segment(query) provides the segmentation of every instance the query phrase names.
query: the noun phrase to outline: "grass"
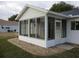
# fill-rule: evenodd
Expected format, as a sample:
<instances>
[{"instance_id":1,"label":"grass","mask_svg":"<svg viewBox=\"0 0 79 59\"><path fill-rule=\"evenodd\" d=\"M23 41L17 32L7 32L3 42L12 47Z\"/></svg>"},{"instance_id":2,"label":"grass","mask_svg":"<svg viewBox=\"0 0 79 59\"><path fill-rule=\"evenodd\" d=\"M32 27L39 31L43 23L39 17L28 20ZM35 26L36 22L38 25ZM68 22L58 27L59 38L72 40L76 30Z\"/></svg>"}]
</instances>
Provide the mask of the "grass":
<instances>
[{"instance_id":1,"label":"grass","mask_svg":"<svg viewBox=\"0 0 79 59\"><path fill-rule=\"evenodd\" d=\"M66 51L60 54L57 54L50 56L47 57L59 58L79 58L79 48L73 48L73 49Z\"/></svg>"},{"instance_id":2,"label":"grass","mask_svg":"<svg viewBox=\"0 0 79 59\"><path fill-rule=\"evenodd\" d=\"M0 36L0 58L36 58L37 57L42 58L40 57L47 58L79 58L79 48L74 48L70 50L66 51L62 53L57 54L49 56L37 56L25 51L18 47L12 44L7 41L9 39L14 37L12 36Z\"/></svg>"},{"instance_id":3,"label":"grass","mask_svg":"<svg viewBox=\"0 0 79 59\"><path fill-rule=\"evenodd\" d=\"M10 37L4 37L0 36L0 58L22 58L27 57L28 58L33 57L31 58L36 57L38 56L36 56L31 54L27 52L26 52L20 48L8 42L7 39L12 38Z\"/></svg>"}]
</instances>

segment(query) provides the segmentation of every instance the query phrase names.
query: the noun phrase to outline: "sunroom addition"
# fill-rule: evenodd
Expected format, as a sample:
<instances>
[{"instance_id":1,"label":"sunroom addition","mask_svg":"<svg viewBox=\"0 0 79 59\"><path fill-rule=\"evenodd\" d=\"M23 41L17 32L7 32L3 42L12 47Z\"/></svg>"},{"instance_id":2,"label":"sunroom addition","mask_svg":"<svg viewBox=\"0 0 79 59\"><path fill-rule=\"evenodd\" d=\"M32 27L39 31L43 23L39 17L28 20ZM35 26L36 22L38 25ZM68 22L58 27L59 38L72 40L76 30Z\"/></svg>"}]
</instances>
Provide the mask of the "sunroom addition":
<instances>
[{"instance_id":1,"label":"sunroom addition","mask_svg":"<svg viewBox=\"0 0 79 59\"><path fill-rule=\"evenodd\" d=\"M19 20L19 35L18 33L19 40L33 44L36 44L34 45L40 46L46 48L60 44L65 43L65 42L79 44L79 18L78 14L77 16L70 16L54 12L52 12L48 10L46 10L42 8L34 7L36 6L27 5L17 17L16 20Z\"/></svg>"},{"instance_id":2,"label":"sunroom addition","mask_svg":"<svg viewBox=\"0 0 79 59\"><path fill-rule=\"evenodd\" d=\"M64 19L57 19L59 18L56 19L55 17L47 16L41 16L43 17L29 18L31 19L20 20L19 22L20 28L19 26L20 31L19 29L19 34L21 37L25 37L26 39L24 40L31 40L33 42L32 40L35 40L35 44L40 45L38 46L42 45L42 47L50 47L50 44L53 43L52 45L57 45L55 44L63 43L64 39L65 41L66 33L66 20ZM54 43L54 41L59 41L60 39L60 42L58 43Z\"/></svg>"}]
</instances>

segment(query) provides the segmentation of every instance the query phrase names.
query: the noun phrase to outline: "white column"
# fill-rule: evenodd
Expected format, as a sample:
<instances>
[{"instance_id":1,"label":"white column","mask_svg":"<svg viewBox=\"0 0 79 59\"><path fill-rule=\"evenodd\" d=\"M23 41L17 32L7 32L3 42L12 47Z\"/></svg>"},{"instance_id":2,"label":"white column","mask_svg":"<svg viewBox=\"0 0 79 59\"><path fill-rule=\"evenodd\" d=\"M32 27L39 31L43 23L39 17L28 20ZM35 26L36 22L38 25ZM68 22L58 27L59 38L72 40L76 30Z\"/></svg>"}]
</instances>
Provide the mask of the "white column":
<instances>
[{"instance_id":1,"label":"white column","mask_svg":"<svg viewBox=\"0 0 79 59\"><path fill-rule=\"evenodd\" d=\"M28 37L30 37L30 19L28 19Z\"/></svg>"},{"instance_id":2,"label":"white column","mask_svg":"<svg viewBox=\"0 0 79 59\"><path fill-rule=\"evenodd\" d=\"M21 27L20 29L21 25L20 27L20 20L18 23L18 37L20 34Z\"/></svg>"},{"instance_id":3,"label":"white column","mask_svg":"<svg viewBox=\"0 0 79 59\"><path fill-rule=\"evenodd\" d=\"M37 38L37 18L35 18L35 27L36 25L35 30L35 38Z\"/></svg>"},{"instance_id":4,"label":"white column","mask_svg":"<svg viewBox=\"0 0 79 59\"><path fill-rule=\"evenodd\" d=\"M46 14L45 19L45 44L46 46L45 46L47 49L47 44L48 38L48 16Z\"/></svg>"}]
</instances>

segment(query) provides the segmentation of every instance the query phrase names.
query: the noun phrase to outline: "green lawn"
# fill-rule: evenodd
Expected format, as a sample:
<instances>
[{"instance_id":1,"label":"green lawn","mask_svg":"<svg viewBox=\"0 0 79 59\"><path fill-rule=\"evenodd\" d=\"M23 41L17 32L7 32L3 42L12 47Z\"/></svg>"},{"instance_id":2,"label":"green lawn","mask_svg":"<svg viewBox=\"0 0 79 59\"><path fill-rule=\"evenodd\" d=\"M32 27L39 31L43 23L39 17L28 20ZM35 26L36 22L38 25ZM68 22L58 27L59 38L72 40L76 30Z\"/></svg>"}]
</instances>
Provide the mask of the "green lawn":
<instances>
[{"instance_id":1,"label":"green lawn","mask_svg":"<svg viewBox=\"0 0 79 59\"><path fill-rule=\"evenodd\" d=\"M27 52L26 52L20 48L8 42L7 39L12 38L10 37L4 37L0 36L0 57L8 58L12 57L10 58L17 58L15 57L20 58L26 58L24 57L29 58L30 57L31 58L40 57L42 56L37 56L29 53ZM57 57L61 58L59 57L63 58L61 57L67 58L68 56L68 58L72 57L70 58L75 57L79 57L79 48L72 48L74 49L70 50L64 52L60 54L57 54L49 56L43 56L46 57L50 57L48 58L53 57L51 58L55 57L53 58L59 58Z\"/></svg>"},{"instance_id":2,"label":"green lawn","mask_svg":"<svg viewBox=\"0 0 79 59\"><path fill-rule=\"evenodd\" d=\"M73 48L73 49L66 51L60 54L56 54L48 57L59 58L79 58L79 48Z\"/></svg>"},{"instance_id":3,"label":"green lawn","mask_svg":"<svg viewBox=\"0 0 79 59\"><path fill-rule=\"evenodd\" d=\"M0 57L8 58L9 57L13 58L18 57L18 58L27 57L27 58L30 57L38 57L36 56L31 54L27 52L26 52L20 48L8 42L7 39L10 37L0 37Z\"/></svg>"}]
</instances>

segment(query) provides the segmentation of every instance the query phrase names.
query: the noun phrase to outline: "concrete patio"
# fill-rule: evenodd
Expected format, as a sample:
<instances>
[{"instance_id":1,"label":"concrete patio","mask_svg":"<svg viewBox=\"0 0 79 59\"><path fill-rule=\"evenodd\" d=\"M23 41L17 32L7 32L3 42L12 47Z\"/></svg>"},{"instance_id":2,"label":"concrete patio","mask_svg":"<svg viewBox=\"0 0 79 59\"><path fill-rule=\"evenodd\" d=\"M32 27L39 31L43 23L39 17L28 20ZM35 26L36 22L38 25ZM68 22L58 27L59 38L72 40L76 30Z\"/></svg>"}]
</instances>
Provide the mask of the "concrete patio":
<instances>
[{"instance_id":1,"label":"concrete patio","mask_svg":"<svg viewBox=\"0 0 79 59\"><path fill-rule=\"evenodd\" d=\"M63 51L69 50L77 46L73 44L61 44L53 47L47 48L43 48L29 43L27 43L23 41L21 41L17 38L12 38L14 39L9 39L8 41L13 44L17 46L30 53L36 55L42 56L46 56L55 54L65 52Z\"/></svg>"}]
</instances>

